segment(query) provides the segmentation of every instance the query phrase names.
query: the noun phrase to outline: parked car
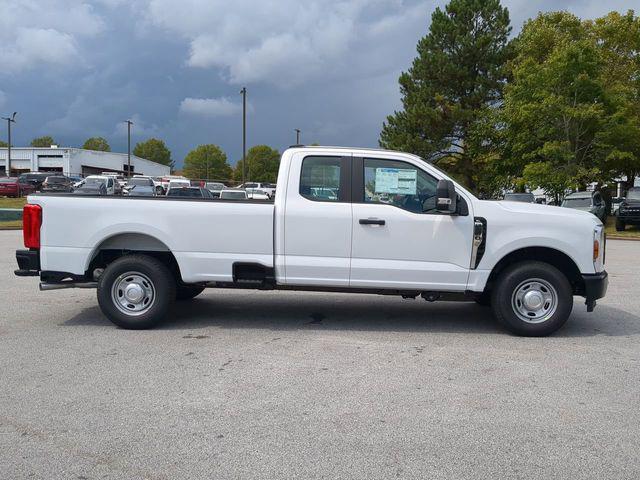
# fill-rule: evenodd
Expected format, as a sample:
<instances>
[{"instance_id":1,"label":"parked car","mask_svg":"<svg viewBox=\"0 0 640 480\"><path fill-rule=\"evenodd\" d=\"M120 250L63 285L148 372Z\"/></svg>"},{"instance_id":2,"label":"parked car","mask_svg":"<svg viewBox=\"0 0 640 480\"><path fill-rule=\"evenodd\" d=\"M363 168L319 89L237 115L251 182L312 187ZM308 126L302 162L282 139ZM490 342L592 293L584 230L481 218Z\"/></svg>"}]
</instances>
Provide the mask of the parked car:
<instances>
[{"instance_id":1,"label":"parked car","mask_svg":"<svg viewBox=\"0 0 640 480\"><path fill-rule=\"evenodd\" d=\"M97 195L104 196L108 195L108 192L106 184L106 180L102 180L98 178L94 178L88 177L83 183L80 187L74 189L73 192L74 195Z\"/></svg>"},{"instance_id":2,"label":"parked car","mask_svg":"<svg viewBox=\"0 0 640 480\"><path fill-rule=\"evenodd\" d=\"M184 180L190 183L190 181L184 177L182 176L168 175L170 176L167 176L161 177L161 184L166 194L167 190L168 192L170 181L173 180Z\"/></svg>"},{"instance_id":3,"label":"parked car","mask_svg":"<svg viewBox=\"0 0 640 480\"><path fill-rule=\"evenodd\" d=\"M183 178L174 178L170 179L168 184L167 193L173 188L186 187L191 187L191 183L190 180Z\"/></svg>"},{"instance_id":4,"label":"parked car","mask_svg":"<svg viewBox=\"0 0 640 480\"><path fill-rule=\"evenodd\" d=\"M207 188L212 194L214 198L219 198L221 190L228 188L223 183L213 182L206 182L205 184L205 188Z\"/></svg>"},{"instance_id":5,"label":"parked car","mask_svg":"<svg viewBox=\"0 0 640 480\"><path fill-rule=\"evenodd\" d=\"M213 198L211 192L205 188L200 187L176 186L172 186L168 191L166 197L179 197L202 198Z\"/></svg>"},{"instance_id":6,"label":"parked car","mask_svg":"<svg viewBox=\"0 0 640 480\"><path fill-rule=\"evenodd\" d=\"M624 197L613 197L611 200L611 214L613 215L617 215L620 205L624 200Z\"/></svg>"},{"instance_id":7,"label":"parked car","mask_svg":"<svg viewBox=\"0 0 640 480\"><path fill-rule=\"evenodd\" d=\"M84 179L80 187L74 189L74 193L78 192L79 189L83 191L79 193L89 194L87 193L92 190L101 191L97 184L104 184L105 195L115 195L120 192L115 176L106 176L90 175ZM104 193L96 193L101 195Z\"/></svg>"},{"instance_id":8,"label":"parked car","mask_svg":"<svg viewBox=\"0 0 640 480\"><path fill-rule=\"evenodd\" d=\"M29 172L21 174L18 178L21 184L25 184L28 182L32 183L35 187L35 191L40 191L42 184L45 180L51 173L45 172Z\"/></svg>"},{"instance_id":9,"label":"parked car","mask_svg":"<svg viewBox=\"0 0 640 480\"><path fill-rule=\"evenodd\" d=\"M155 183L151 177L141 176L135 176L128 180L128 181L123 188L123 194L125 195L129 194L130 190L137 186L146 187L150 187L155 193L156 189ZM140 189L137 190L140 192Z\"/></svg>"},{"instance_id":10,"label":"parked car","mask_svg":"<svg viewBox=\"0 0 640 480\"><path fill-rule=\"evenodd\" d=\"M73 185L71 181L68 177L60 175L50 176L46 178L42 185L41 192L57 193L68 193L73 192Z\"/></svg>"},{"instance_id":11,"label":"parked car","mask_svg":"<svg viewBox=\"0 0 640 480\"><path fill-rule=\"evenodd\" d=\"M247 194L247 198L257 200L268 200L271 198L270 196L265 190L256 188L248 188L245 190Z\"/></svg>"},{"instance_id":12,"label":"parked car","mask_svg":"<svg viewBox=\"0 0 640 480\"><path fill-rule=\"evenodd\" d=\"M72 183L73 188L77 188L81 184L84 179L85 178L79 175L69 175L68 177Z\"/></svg>"},{"instance_id":13,"label":"parked car","mask_svg":"<svg viewBox=\"0 0 640 480\"><path fill-rule=\"evenodd\" d=\"M275 194L276 184L267 183L259 182L248 182L243 184L238 187L240 189L260 189L266 192L270 198Z\"/></svg>"},{"instance_id":14,"label":"parked car","mask_svg":"<svg viewBox=\"0 0 640 480\"><path fill-rule=\"evenodd\" d=\"M248 196L246 190L234 189L226 189L220 191L219 199L228 200L244 200L248 199Z\"/></svg>"},{"instance_id":15,"label":"parked car","mask_svg":"<svg viewBox=\"0 0 640 480\"><path fill-rule=\"evenodd\" d=\"M625 198L620 204L616 220L616 231L624 231L627 225L640 225L640 187L634 187L629 189Z\"/></svg>"},{"instance_id":16,"label":"parked car","mask_svg":"<svg viewBox=\"0 0 640 480\"><path fill-rule=\"evenodd\" d=\"M595 191L593 192L576 192L566 196L561 205L562 207L585 211L591 213L604 222L606 217L606 206L600 192Z\"/></svg>"},{"instance_id":17,"label":"parked car","mask_svg":"<svg viewBox=\"0 0 640 480\"><path fill-rule=\"evenodd\" d=\"M29 181L21 182L20 178L12 177L0 177L0 196L15 197L24 196L35 192L36 188L34 183Z\"/></svg>"},{"instance_id":18,"label":"parked car","mask_svg":"<svg viewBox=\"0 0 640 480\"><path fill-rule=\"evenodd\" d=\"M536 203L535 196L531 193L506 193L504 196L504 201L509 201L529 203Z\"/></svg>"},{"instance_id":19,"label":"parked car","mask_svg":"<svg viewBox=\"0 0 640 480\"><path fill-rule=\"evenodd\" d=\"M156 187L151 185L132 185L128 190L126 195L132 197L153 197L157 196Z\"/></svg>"},{"instance_id":20,"label":"parked car","mask_svg":"<svg viewBox=\"0 0 640 480\"><path fill-rule=\"evenodd\" d=\"M276 202L197 201L193 198L166 198L161 201L104 198L81 201L73 196L32 195L24 209L24 249L16 252L19 276L40 276L40 290L95 286L100 307L108 319L126 329L152 328L169 315L174 300L194 298L206 287L274 290L331 291L394 295L429 300L468 300L491 305L495 316L507 329L520 335L543 336L558 330L571 315L575 295L586 297L586 311L592 311L607 291L604 226L594 215L581 211L518 202L482 201L427 161L415 155L383 150L324 147L295 147L282 153ZM314 197L315 189L336 189L337 200ZM386 204L365 195L365 191L388 195Z\"/></svg>"}]
</instances>

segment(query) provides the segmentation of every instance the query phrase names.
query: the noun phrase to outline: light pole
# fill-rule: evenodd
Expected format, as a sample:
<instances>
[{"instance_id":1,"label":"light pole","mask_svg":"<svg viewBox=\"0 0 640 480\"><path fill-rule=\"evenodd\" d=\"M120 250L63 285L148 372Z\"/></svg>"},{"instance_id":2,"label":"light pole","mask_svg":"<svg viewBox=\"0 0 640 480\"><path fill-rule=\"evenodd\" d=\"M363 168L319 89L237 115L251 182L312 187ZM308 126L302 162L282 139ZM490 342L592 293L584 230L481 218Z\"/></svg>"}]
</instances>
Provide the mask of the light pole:
<instances>
[{"instance_id":1,"label":"light pole","mask_svg":"<svg viewBox=\"0 0 640 480\"><path fill-rule=\"evenodd\" d=\"M243 150L242 159L242 173L243 183L249 180L249 170L246 164L246 98L247 90L244 86L240 92L242 95L243 111L242 126L243 130L242 137ZM245 176L247 177L245 181ZM246 176L245 174L246 169Z\"/></svg>"},{"instance_id":2,"label":"light pole","mask_svg":"<svg viewBox=\"0 0 640 480\"><path fill-rule=\"evenodd\" d=\"M294 129L296 133L296 145L300 145L300 136L301 130L296 128L297 129Z\"/></svg>"},{"instance_id":3,"label":"light pole","mask_svg":"<svg viewBox=\"0 0 640 480\"><path fill-rule=\"evenodd\" d=\"M18 112L13 112L12 117L2 117L2 119L7 121L8 133L8 141L7 160L5 168L6 177L10 177L11 169L11 123L15 123L15 117Z\"/></svg>"},{"instance_id":4,"label":"light pole","mask_svg":"<svg viewBox=\"0 0 640 480\"><path fill-rule=\"evenodd\" d=\"M127 165L127 178L130 179L131 177L131 127L133 124L133 122L129 120L126 120L127 125L128 141Z\"/></svg>"}]
</instances>

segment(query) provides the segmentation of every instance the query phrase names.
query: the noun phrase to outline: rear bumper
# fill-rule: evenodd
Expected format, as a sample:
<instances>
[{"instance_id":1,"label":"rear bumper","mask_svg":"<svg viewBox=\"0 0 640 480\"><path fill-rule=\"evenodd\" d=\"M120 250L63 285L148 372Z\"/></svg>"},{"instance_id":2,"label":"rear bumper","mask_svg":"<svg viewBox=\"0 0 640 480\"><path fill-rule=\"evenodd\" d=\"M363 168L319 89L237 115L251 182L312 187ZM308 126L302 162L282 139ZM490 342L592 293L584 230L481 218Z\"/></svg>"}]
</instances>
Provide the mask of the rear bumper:
<instances>
[{"instance_id":1,"label":"rear bumper","mask_svg":"<svg viewBox=\"0 0 640 480\"><path fill-rule=\"evenodd\" d=\"M40 273L40 267L39 250L16 250L16 258L18 265L18 269L14 271L14 274L18 276L38 276Z\"/></svg>"},{"instance_id":2,"label":"rear bumper","mask_svg":"<svg viewBox=\"0 0 640 480\"><path fill-rule=\"evenodd\" d=\"M596 300L605 297L608 286L608 273L604 271L596 274L583 274L582 276L585 287L585 294L587 309L589 312L593 311L596 304Z\"/></svg>"}]
</instances>

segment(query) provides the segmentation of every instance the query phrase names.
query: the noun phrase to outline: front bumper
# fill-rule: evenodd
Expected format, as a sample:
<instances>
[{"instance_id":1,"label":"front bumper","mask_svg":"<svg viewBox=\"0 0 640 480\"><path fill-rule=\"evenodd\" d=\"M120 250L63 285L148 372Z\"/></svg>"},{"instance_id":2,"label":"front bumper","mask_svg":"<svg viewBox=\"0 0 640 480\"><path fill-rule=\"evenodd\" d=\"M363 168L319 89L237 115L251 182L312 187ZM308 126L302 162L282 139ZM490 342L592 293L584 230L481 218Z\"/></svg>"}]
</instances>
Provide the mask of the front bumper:
<instances>
[{"instance_id":1,"label":"front bumper","mask_svg":"<svg viewBox=\"0 0 640 480\"><path fill-rule=\"evenodd\" d=\"M39 250L16 250L16 258L19 268L13 272L17 276L38 276L40 273L40 267Z\"/></svg>"},{"instance_id":2,"label":"front bumper","mask_svg":"<svg viewBox=\"0 0 640 480\"><path fill-rule=\"evenodd\" d=\"M587 309L588 312L592 312L596 304L596 300L605 297L608 286L608 273L604 271L596 274L583 274L582 276L585 287L585 294Z\"/></svg>"}]
</instances>

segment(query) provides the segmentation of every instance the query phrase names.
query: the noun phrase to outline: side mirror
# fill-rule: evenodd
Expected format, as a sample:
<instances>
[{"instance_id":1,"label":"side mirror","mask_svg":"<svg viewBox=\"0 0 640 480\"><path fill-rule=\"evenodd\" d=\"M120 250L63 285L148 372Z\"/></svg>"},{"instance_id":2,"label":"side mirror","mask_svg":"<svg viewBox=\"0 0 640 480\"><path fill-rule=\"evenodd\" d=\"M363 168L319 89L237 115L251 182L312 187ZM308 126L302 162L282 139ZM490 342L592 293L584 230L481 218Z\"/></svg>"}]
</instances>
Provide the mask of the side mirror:
<instances>
[{"instance_id":1,"label":"side mirror","mask_svg":"<svg viewBox=\"0 0 640 480\"><path fill-rule=\"evenodd\" d=\"M442 179L438 181L436 192L436 210L441 213L450 214L455 214L457 211L457 196L453 182L449 180Z\"/></svg>"}]
</instances>

